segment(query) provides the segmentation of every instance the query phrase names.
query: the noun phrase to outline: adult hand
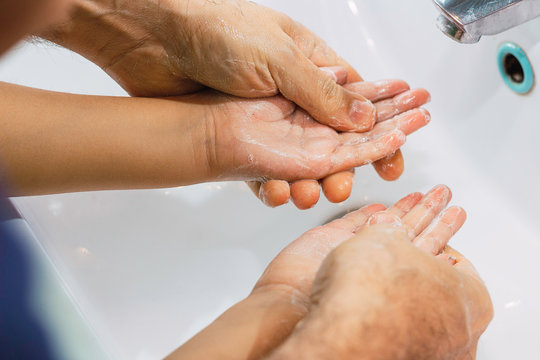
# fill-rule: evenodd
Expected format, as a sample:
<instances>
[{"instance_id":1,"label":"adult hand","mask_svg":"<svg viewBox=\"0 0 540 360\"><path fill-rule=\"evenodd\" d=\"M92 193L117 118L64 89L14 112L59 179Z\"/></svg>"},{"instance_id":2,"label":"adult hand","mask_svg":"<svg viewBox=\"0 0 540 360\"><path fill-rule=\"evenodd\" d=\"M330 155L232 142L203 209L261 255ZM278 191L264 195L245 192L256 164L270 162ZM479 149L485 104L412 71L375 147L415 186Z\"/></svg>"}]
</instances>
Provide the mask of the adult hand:
<instances>
[{"instance_id":1,"label":"adult hand","mask_svg":"<svg viewBox=\"0 0 540 360\"><path fill-rule=\"evenodd\" d=\"M440 250L461 227L466 219L466 212L460 208L453 207L445 211L444 216L439 216L448 205L452 197L450 189L443 185L438 185L425 194L419 193L412 193L403 198L387 209L383 204L374 204L363 207L329 223L309 230L285 248L269 265L255 286L254 292L269 287L286 285L291 288L302 297L304 303L309 304L314 280L325 258L336 248L347 240L352 239L366 227L369 219L379 219L388 214L397 216L391 220L396 223L400 220L404 227L408 227L407 234L411 243L435 255L439 255ZM373 263L377 262L377 258L372 258ZM428 228L433 229L423 233ZM425 234L431 234L427 239Z\"/></svg>"},{"instance_id":2,"label":"adult hand","mask_svg":"<svg viewBox=\"0 0 540 360\"><path fill-rule=\"evenodd\" d=\"M140 0L119 1L101 0L76 0L71 21L42 35L87 57L99 65L125 88L133 96L166 96L186 94L208 87L233 95L245 98L271 97L279 93L303 108L316 120L341 131L366 131L371 129L376 120L375 107L364 97L341 87L331 78L320 71L318 67L343 66L347 70L347 82L361 81L360 76L323 41L306 28L284 14L246 0L178 0L174 1Z\"/></svg>"},{"instance_id":3,"label":"adult hand","mask_svg":"<svg viewBox=\"0 0 540 360\"><path fill-rule=\"evenodd\" d=\"M475 359L478 340L493 317L493 308L487 289L472 265L461 254L445 245L465 221L465 212L460 208L452 207L441 213L451 194L446 187L437 187L419 202L420 195L413 194L386 211L373 214L356 232L355 236L339 245L324 261L312 286L308 313L283 344L268 359L350 359L367 358L390 359ZM285 270L272 282L297 281L298 273L287 277ZM300 268L309 258L303 261L294 258ZM301 287L308 290L310 284L307 280Z\"/></svg>"},{"instance_id":4,"label":"adult hand","mask_svg":"<svg viewBox=\"0 0 540 360\"><path fill-rule=\"evenodd\" d=\"M369 325L382 312L381 321L389 319L381 307L389 302L393 305L386 309L400 321L389 322L386 334L403 334L404 328L413 327L413 334L428 334L432 337L427 344L440 349L439 355L431 357L402 357L406 359L428 358L433 359L452 358L453 351L448 349L462 346L460 353L473 355L476 341L492 316L491 302L484 286L470 264L459 254L445 245L465 220L465 212L456 206L444 211L451 197L449 188L438 186L424 196L418 192L407 196L388 209L378 204L366 206L326 225L312 229L290 244L271 262L249 296L172 354L171 358L200 358L202 354L209 359L258 359L274 351L270 358L287 359L352 358L356 355L337 352L346 346L351 349L368 347L378 332L370 338L355 333L364 323ZM380 336L381 345L393 350L400 346L402 350L411 353L426 343L413 341L402 344ZM464 314L459 311L464 300L469 300L468 307L471 332L457 333ZM431 333L431 329L437 328L439 318L447 319L453 316L449 324L459 324L455 327L448 327L449 333ZM414 316L423 316L422 321L410 322ZM325 320L327 325L322 331L314 326L323 326ZM465 338L470 335L471 342L467 344ZM393 290L382 294L381 289ZM375 298L381 302L373 304Z\"/></svg>"}]
</instances>

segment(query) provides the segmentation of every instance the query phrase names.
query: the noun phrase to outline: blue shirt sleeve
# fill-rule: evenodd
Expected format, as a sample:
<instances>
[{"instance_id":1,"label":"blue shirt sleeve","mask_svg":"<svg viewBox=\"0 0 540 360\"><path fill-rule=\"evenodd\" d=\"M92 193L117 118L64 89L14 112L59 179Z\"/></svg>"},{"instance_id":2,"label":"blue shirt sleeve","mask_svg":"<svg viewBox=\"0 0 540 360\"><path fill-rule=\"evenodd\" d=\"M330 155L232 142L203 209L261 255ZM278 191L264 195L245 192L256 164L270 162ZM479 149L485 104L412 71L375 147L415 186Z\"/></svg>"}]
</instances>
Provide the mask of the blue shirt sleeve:
<instances>
[{"instance_id":1,"label":"blue shirt sleeve","mask_svg":"<svg viewBox=\"0 0 540 360\"><path fill-rule=\"evenodd\" d=\"M20 217L18 213L9 200L0 195L0 359L53 359L50 343L42 325L33 313L29 303L31 281L30 276L30 261L21 244L20 235L5 227L6 222Z\"/></svg>"}]
</instances>

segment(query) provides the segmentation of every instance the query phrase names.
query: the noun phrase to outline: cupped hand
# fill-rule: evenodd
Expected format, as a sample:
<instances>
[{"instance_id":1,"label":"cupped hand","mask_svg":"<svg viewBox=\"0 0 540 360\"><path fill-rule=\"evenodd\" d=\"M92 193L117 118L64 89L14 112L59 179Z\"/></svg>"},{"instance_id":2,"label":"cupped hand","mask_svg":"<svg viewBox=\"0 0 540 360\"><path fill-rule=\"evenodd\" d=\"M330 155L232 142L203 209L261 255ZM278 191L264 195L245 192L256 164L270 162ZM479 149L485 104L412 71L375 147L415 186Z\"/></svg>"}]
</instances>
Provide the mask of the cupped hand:
<instances>
[{"instance_id":1,"label":"cupped hand","mask_svg":"<svg viewBox=\"0 0 540 360\"><path fill-rule=\"evenodd\" d=\"M450 214L444 218L439 216L450 202L452 195L449 188L443 185L438 185L425 194L419 193L412 193L403 198L387 209L383 204L374 204L363 207L329 223L309 230L285 248L270 264L255 286L255 290L268 286L284 284L293 288L304 296L304 300L308 300L312 290L313 281L323 261L330 253L334 249L346 240L351 239L366 226L367 221L377 214L376 219L380 219L385 214L398 217L391 220L397 222L399 217L404 227L408 227L407 233L412 243L422 248L425 252L438 255L452 236L458 231L465 221L466 217L465 211L460 208L453 207L445 211ZM434 230L426 233L421 232L429 227ZM445 228L441 224L448 224L452 226ZM426 235L435 234L426 240ZM440 227L434 227L436 223Z\"/></svg>"},{"instance_id":2,"label":"cupped hand","mask_svg":"<svg viewBox=\"0 0 540 360\"><path fill-rule=\"evenodd\" d=\"M99 0L75 1L71 20L40 35L82 54L102 67L132 95L143 96L173 96L197 92L206 86L242 97L263 97L280 93L305 109L317 120L341 130L368 130L374 124L375 108L366 99L373 100L384 93L363 93L353 86L338 86L361 81L360 76L321 40L304 27L282 14L253 3L242 0L207 1L203 0L160 1L142 0L110 2ZM319 197L317 182L312 179L289 187L286 183L253 184L253 188L271 206L281 205L292 196L293 202L301 209L312 207ZM352 186L352 173L348 171L342 174L334 174L321 185L330 201L341 202L349 196ZM381 178L395 180L403 170L403 159L398 149L394 154L379 160L374 165Z\"/></svg>"},{"instance_id":3,"label":"cupped hand","mask_svg":"<svg viewBox=\"0 0 540 360\"><path fill-rule=\"evenodd\" d=\"M280 206L286 203L291 199L298 208L303 210L311 208L318 202L320 195L320 184L325 195L329 201L336 203L346 200L351 194L354 176L354 170L349 170L330 175L319 181L315 180L299 180L292 183L283 180L253 181L248 184L256 196L269 206L274 207ZM347 88L364 96L376 105L378 117L377 123L388 120L395 116L419 107L427 103L430 97L429 93L424 89L411 90L406 82L399 80L385 80L374 82L363 82L344 84ZM399 178L403 171L403 157L399 149L394 153L373 163L374 168L384 180L393 180ZM340 84L345 77L345 69L337 67L330 69Z\"/></svg>"},{"instance_id":4,"label":"cupped hand","mask_svg":"<svg viewBox=\"0 0 540 360\"><path fill-rule=\"evenodd\" d=\"M444 210L451 196L449 189L439 185L425 196L413 193L385 211L375 213L365 220L370 211L361 210L326 226L337 226L340 231L321 228L312 230L285 249L271 264L258 285L263 289L274 284L287 284L298 290L298 294L312 293L306 304L307 314L287 339L268 359L345 359L372 358L375 354L381 359L475 359L477 342L493 317L493 308L487 289L472 265L459 253L447 246L447 242L464 223L466 215L462 208L454 207ZM347 241L341 242L341 231L354 232L354 236ZM330 251L319 269L316 265L318 260ZM329 240L328 232L338 234Z\"/></svg>"},{"instance_id":5,"label":"cupped hand","mask_svg":"<svg viewBox=\"0 0 540 360\"><path fill-rule=\"evenodd\" d=\"M248 180L281 179L287 181L306 179L321 179L329 175L371 163L392 154L404 144L407 135L426 125L429 120L429 113L422 109L416 109L400 114L389 120L378 123L371 131L363 133L341 133L316 121L296 105L280 96L257 100L251 100L232 98L216 93L207 93L205 99L198 98L211 104L205 127L210 139L207 144L208 164L214 178L222 180Z\"/></svg>"},{"instance_id":6,"label":"cupped hand","mask_svg":"<svg viewBox=\"0 0 540 360\"><path fill-rule=\"evenodd\" d=\"M465 212L459 207L446 208L451 197L451 191L446 186L437 186L425 195L414 193L404 198L388 209L380 204L369 205L331 222L308 231L281 251L268 266L248 297L231 308L186 344L171 354L170 359L262 359L355 359L359 358L404 359L473 359L476 342L492 317L492 308L489 296L481 280L470 263L446 244L465 221ZM363 349L371 351L367 356L357 356ZM386 356L397 348L400 353ZM369 333L360 333L365 328Z\"/></svg>"}]
</instances>

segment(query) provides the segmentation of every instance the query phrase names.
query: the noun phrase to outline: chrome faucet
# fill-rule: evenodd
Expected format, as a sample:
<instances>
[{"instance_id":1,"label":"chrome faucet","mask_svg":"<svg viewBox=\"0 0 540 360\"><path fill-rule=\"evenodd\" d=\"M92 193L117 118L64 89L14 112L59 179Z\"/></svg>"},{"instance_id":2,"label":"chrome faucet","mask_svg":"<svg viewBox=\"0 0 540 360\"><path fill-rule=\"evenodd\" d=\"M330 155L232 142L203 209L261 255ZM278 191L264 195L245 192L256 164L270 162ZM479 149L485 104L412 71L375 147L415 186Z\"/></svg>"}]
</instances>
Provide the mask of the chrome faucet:
<instances>
[{"instance_id":1,"label":"chrome faucet","mask_svg":"<svg viewBox=\"0 0 540 360\"><path fill-rule=\"evenodd\" d=\"M540 0L433 0L443 15L438 16L437 25L441 31L451 38L461 43L471 44L479 41L482 36L487 35L495 35L516 26L540 16Z\"/></svg>"}]
</instances>

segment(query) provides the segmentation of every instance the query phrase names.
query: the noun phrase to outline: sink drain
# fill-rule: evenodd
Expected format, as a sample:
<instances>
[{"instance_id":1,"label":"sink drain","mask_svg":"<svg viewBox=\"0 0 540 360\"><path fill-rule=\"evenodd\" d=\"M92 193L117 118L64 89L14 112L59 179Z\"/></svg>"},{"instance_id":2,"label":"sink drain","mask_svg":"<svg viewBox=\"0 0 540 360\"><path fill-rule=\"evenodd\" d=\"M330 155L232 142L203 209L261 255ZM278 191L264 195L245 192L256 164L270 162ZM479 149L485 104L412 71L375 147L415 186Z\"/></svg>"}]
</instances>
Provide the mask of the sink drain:
<instances>
[{"instance_id":1,"label":"sink drain","mask_svg":"<svg viewBox=\"0 0 540 360\"><path fill-rule=\"evenodd\" d=\"M521 94L529 93L532 89L535 83L534 74L531 64L524 50L516 44L508 42L500 46L498 52L498 65L501 76L508 87L515 92Z\"/></svg>"}]
</instances>

